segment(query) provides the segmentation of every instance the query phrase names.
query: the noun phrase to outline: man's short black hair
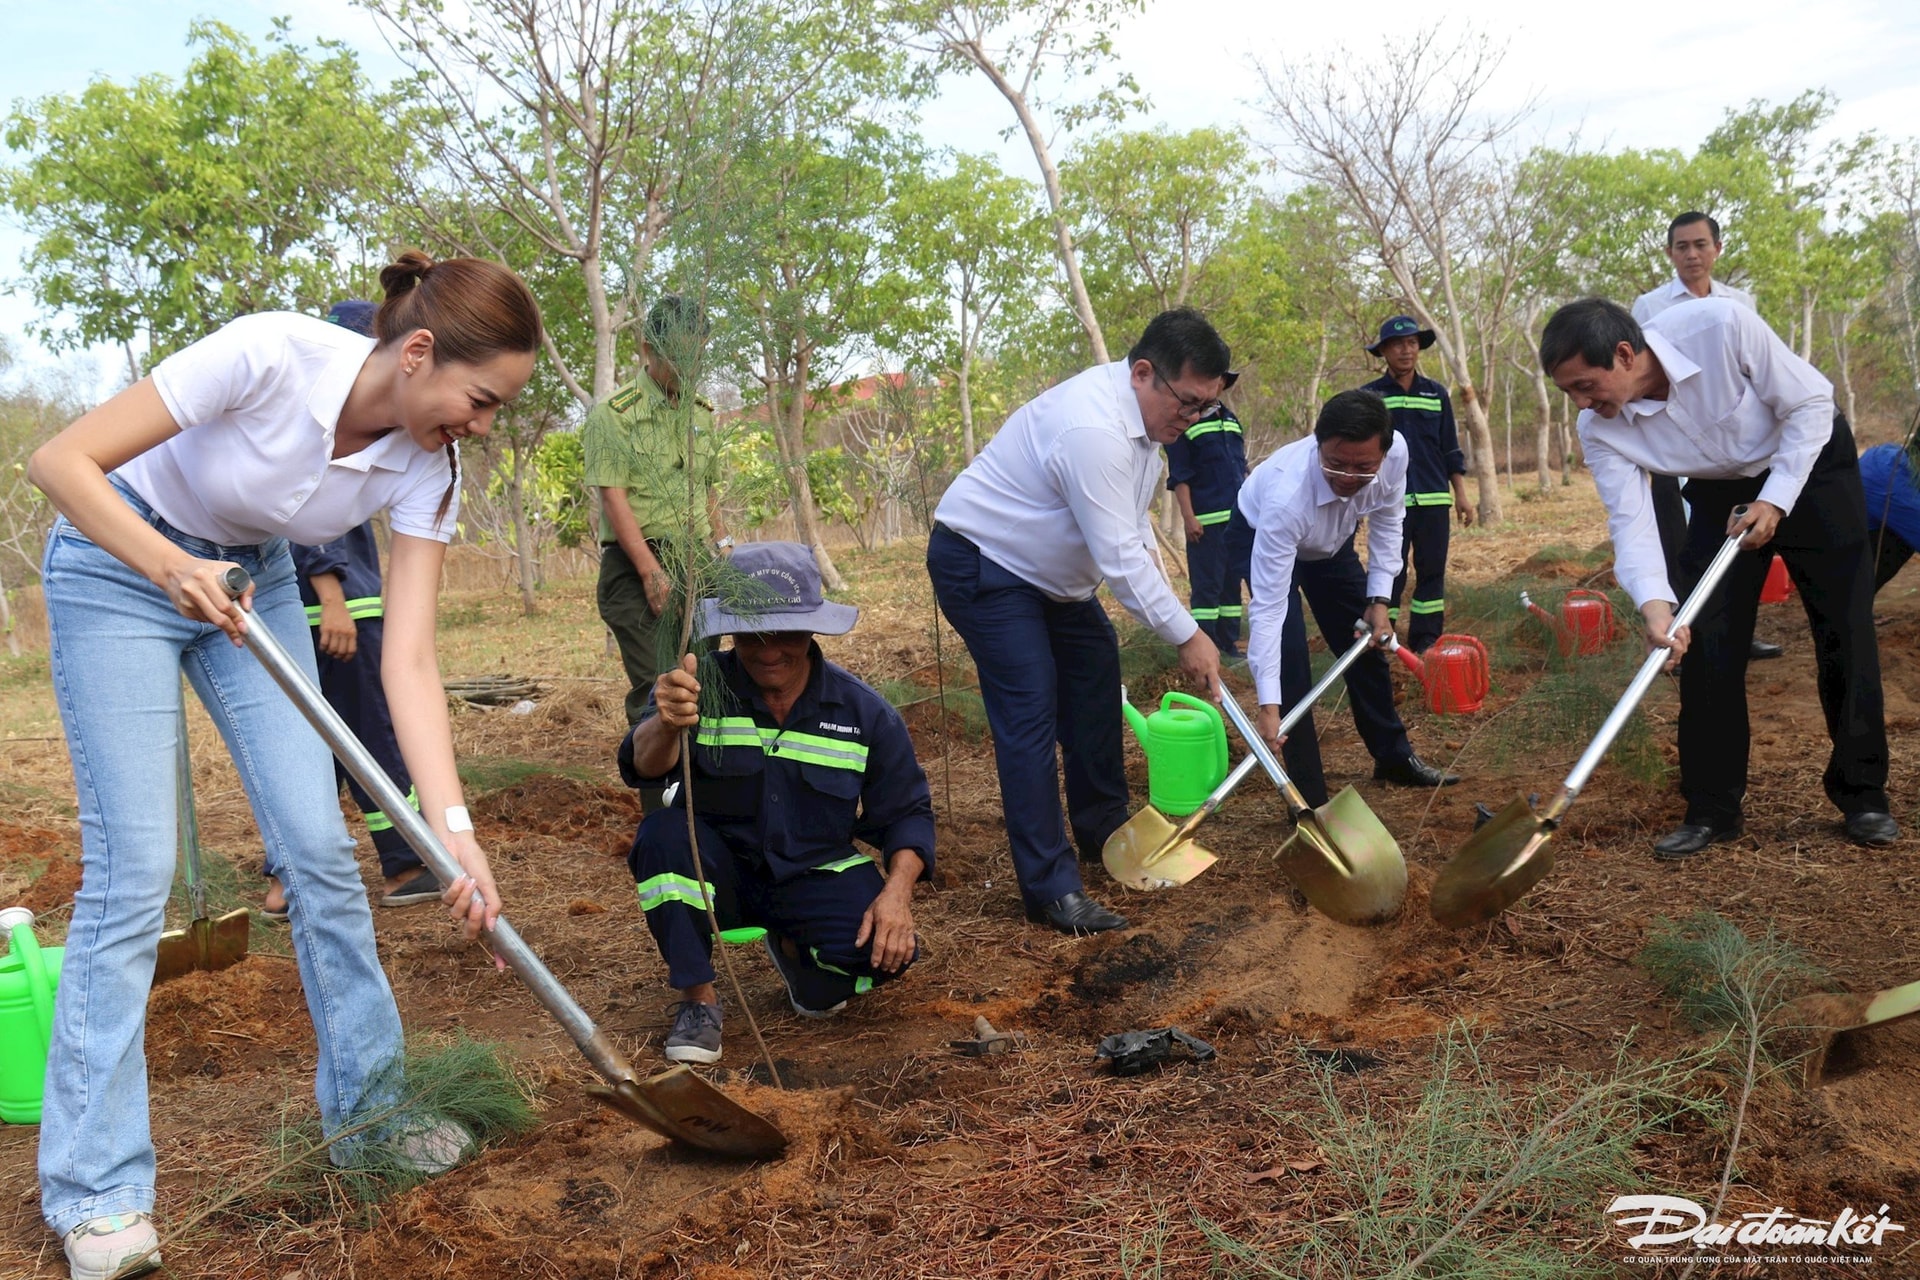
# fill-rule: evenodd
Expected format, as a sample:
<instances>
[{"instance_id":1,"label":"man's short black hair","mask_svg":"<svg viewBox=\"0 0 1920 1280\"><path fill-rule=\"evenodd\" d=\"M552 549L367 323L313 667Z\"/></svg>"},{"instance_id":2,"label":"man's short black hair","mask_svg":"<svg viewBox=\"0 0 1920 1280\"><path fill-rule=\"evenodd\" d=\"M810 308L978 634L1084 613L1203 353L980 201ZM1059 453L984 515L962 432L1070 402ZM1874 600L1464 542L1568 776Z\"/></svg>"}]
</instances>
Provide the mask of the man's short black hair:
<instances>
[{"instance_id":1,"label":"man's short black hair","mask_svg":"<svg viewBox=\"0 0 1920 1280\"><path fill-rule=\"evenodd\" d=\"M1330 398L1319 412L1314 429L1315 439L1322 443L1336 439L1361 443L1377 439L1383 451L1390 449L1393 441L1392 415L1381 395L1370 390L1356 389L1341 392Z\"/></svg>"},{"instance_id":2,"label":"man's short black hair","mask_svg":"<svg viewBox=\"0 0 1920 1280\"><path fill-rule=\"evenodd\" d=\"M709 325L702 304L682 295L669 293L657 299L647 313L643 333L644 340L657 351L690 338L697 342L705 340L709 333Z\"/></svg>"},{"instance_id":3,"label":"man's short black hair","mask_svg":"<svg viewBox=\"0 0 1920 1280\"><path fill-rule=\"evenodd\" d=\"M1676 232L1681 228L1695 223L1704 221L1709 227L1713 242L1717 246L1722 243L1721 228L1716 219L1705 213L1697 211L1686 211L1677 216L1670 222L1667 238L1667 245L1670 249L1674 244Z\"/></svg>"},{"instance_id":4,"label":"man's short black hair","mask_svg":"<svg viewBox=\"0 0 1920 1280\"><path fill-rule=\"evenodd\" d=\"M1550 377L1558 366L1578 354L1593 369L1613 369L1618 344L1626 342L1635 353L1646 350L1645 336L1640 326L1626 309L1606 299L1590 297L1563 306L1549 318L1542 336L1539 353L1542 368Z\"/></svg>"},{"instance_id":5,"label":"man's short black hair","mask_svg":"<svg viewBox=\"0 0 1920 1280\"><path fill-rule=\"evenodd\" d=\"M1189 375L1205 379L1223 378L1231 385L1231 359L1229 347L1201 312L1191 307L1180 307L1163 312L1152 319L1127 356L1129 365L1143 359L1149 361L1166 379L1173 380Z\"/></svg>"}]
</instances>

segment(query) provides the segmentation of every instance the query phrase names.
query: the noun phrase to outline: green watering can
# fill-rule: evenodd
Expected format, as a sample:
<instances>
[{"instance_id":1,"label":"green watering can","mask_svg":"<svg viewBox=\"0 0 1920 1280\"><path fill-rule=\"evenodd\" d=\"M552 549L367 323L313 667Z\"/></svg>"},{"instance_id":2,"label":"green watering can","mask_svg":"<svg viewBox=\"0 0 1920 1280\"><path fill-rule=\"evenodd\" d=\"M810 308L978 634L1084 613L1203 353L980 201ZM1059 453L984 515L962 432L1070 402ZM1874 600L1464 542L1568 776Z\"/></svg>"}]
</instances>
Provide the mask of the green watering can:
<instances>
[{"instance_id":1,"label":"green watering can","mask_svg":"<svg viewBox=\"0 0 1920 1280\"><path fill-rule=\"evenodd\" d=\"M17 906L0 912L0 932L10 936L10 952L0 959L0 1121L15 1124L37 1124L40 1120L55 993L65 948L40 948L32 931L33 912Z\"/></svg>"},{"instance_id":2,"label":"green watering can","mask_svg":"<svg viewBox=\"0 0 1920 1280\"><path fill-rule=\"evenodd\" d=\"M1150 805L1164 815L1177 818L1198 810L1229 772L1229 751L1222 714L1212 703L1180 691L1165 693L1159 710L1144 716L1128 702L1122 687L1122 710L1147 755Z\"/></svg>"}]
</instances>

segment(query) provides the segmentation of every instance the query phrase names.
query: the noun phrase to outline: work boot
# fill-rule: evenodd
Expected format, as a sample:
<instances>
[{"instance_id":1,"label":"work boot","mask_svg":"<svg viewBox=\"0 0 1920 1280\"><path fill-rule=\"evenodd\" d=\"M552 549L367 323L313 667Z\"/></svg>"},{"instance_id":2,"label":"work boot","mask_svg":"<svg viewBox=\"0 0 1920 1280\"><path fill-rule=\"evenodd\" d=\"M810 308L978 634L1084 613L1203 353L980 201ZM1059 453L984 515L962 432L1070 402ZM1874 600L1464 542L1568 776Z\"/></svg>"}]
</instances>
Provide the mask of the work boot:
<instances>
[{"instance_id":1,"label":"work boot","mask_svg":"<svg viewBox=\"0 0 1920 1280\"><path fill-rule=\"evenodd\" d=\"M1687 858L1711 845L1735 839L1743 833L1743 824L1737 820L1728 826L1718 827L1707 824L1682 823L1653 844L1655 858L1672 861Z\"/></svg>"},{"instance_id":2,"label":"work boot","mask_svg":"<svg viewBox=\"0 0 1920 1280\"><path fill-rule=\"evenodd\" d=\"M1089 934L1128 927L1127 920L1106 908L1081 891L1074 891L1040 908L1027 908L1027 917L1032 922L1048 924L1057 931L1068 934Z\"/></svg>"},{"instance_id":3,"label":"work boot","mask_svg":"<svg viewBox=\"0 0 1920 1280\"><path fill-rule=\"evenodd\" d=\"M718 1062L722 1055L722 1013L718 1004L708 1004L696 1001L683 1001L674 1006L676 1017L664 1045L664 1055L669 1061L707 1065Z\"/></svg>"},{"instance_id":4,"label":"work boot","mask_svg":"<svg viewBox=\"0 0 1920 1280\"><path fill-rule=\"evenodd\" d=\"M136 1212L98 1217L84 1221L65 1234L64 1243L72 1280L109 1280L146 1274L158 1269L161 1261L158 1236L147 1213Z\"/></svg>"},{"instance_id":5,"label":"work boot","mask_svg":"<svg viewBox=\"0 0 1920 1280\"><path fill-rule=\"evenodd\" d=\"M797 944L769 930L763 939L766 950L787 989L790 1006L800 1016L812 1019L828 1019L845 1008L847 981L840 976L828 973L801 956Z\"/></svg>"}]
</instances>

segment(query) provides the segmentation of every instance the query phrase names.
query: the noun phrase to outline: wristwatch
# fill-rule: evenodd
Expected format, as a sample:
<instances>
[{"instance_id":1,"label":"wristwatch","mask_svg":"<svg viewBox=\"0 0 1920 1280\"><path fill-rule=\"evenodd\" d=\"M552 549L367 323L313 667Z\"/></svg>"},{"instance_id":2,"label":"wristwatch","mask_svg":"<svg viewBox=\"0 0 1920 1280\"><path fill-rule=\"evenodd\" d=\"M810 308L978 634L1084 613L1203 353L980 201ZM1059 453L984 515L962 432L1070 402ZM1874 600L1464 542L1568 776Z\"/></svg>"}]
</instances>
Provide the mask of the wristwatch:
<instances>
[{"instance_id":1,"label":"wristwatch","mask_svg":"<svg viewBox=\"0 0 1920 1280\"><path fill-rule=\"evenodd\" d=\"M1370 606L1375 604L1384 605L1391 607L1391 602L1390 598L1383 596L1368 596L1365 603Z\"/></svg>"}]
</instances>

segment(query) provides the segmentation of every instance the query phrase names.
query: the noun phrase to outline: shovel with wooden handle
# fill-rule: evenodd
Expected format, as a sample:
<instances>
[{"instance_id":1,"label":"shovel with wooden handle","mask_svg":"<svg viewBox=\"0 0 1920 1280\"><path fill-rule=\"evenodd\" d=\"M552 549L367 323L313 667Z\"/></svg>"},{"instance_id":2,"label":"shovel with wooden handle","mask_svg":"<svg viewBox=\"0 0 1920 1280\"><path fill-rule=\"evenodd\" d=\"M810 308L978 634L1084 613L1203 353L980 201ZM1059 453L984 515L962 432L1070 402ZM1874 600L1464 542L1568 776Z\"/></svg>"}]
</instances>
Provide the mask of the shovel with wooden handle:
<instances>
[{"instance_id":1,"label":"shovel with wooden handle","mask_svg":"<svg viewBox=\"0 0 1920 1280\"><path fill-rule=\"evenodd\" d=\"M588 1086L589 1094L669 1139L727 1156L755 1159L778 1157L786 1149L786 1136L768 1120L743 1107L683 1065L642 1080L628 1060L595 1024L502 915L486 939L491 950L502 958L563 1028L606 1084ZM265 625L249 613L244 642L426 864L444 884L452 884L466 872ZM236 565L225 574L225 588L237 599L251 586L249 575Z\"/></svg>"},{"instance_id":2,"label":"shovel with wooden handle","mask_svg":"<svg viewBox=\"0 0 1920 1280\"><path fill-rule=\"evenodd\" d=\"M1222 685L1218 692L1221 707L1284 796L1297 829L1275 854L1282 871L1314 907L1338 922L1369 926L1397 916L1405 897L1407 877L1404 859L1394 839L1352 786L1346 787L1324 806L1310 807L1234 698Z\"/></svg>"},{"instance_id":3,"label":"shovel with wooden handle","mask_svg":"<svg viewBox=\"0 0 1920 1280\"><path fill-rule=\"evenodd\" d=\"M1561 790L1545 810L1537 813L1524 797L1514 799L1467 840L1438 875L1430 898L1431 916L1444 927L1457 928L1492 919L1521 898L1553 869L1552 835L1671 655L1668 649L1653 647L1628 687L1564 782ZM1739 552L1741 534L1728 537L1673 620L1667 635L1670 639L1699 615ZM1734 508L1735 518L1746 511L1745 506Z\"/></svg>"},{"instance_id":4,"label":"shovel with wooden handle","mask_svg":"<svg viewBox=\"0 0 1920 1280\"><path fill-rule=\"evenodd\" d=\"M1129 889L1148 891L1174 887L1190 882L1217 861L1216 856L1192 839L1193 833L1260 762L1250 752L1185 820L1177 825L1151 805L1145 806L1110 836L1103 846L1102 861L1112 878ZM1337 659L1317 684L1286 715L1279 730L1283 737L1369 646L1364 625L1354 644Z\"/></svg>"},{"instance_id":5,"label":"shovel with wooden handle","mask_svg":"<svg viewBox=\"0 0 1920 1280\"><path fill-rule=\"evenodd\" d=\"M159 984L198 970L213 971L229 967L247 958L251 931L251 912L240 907L215 919L209 919L193 794L190 753L187 743L185 705L183 692L174 763L179 844L191 915L187 928L164 931L159 941L153 983Z\"/></svg>"}]
</instances>

